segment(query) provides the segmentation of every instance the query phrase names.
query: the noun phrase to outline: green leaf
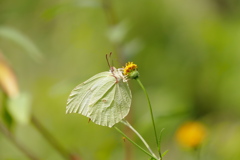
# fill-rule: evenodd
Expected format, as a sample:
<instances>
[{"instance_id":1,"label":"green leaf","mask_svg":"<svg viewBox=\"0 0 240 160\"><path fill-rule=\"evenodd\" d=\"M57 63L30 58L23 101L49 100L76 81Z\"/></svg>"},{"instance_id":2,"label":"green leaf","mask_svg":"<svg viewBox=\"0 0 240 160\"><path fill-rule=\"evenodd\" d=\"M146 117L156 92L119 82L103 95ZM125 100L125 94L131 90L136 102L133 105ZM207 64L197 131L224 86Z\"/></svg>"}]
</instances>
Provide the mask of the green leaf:
<instances>
[{"instance_id":1,"label":"green leaf","mask_svg":"<svg viewBox=\"0 0 240 160\"><path fill-rule=\"evenodd\" d=\"M9 129L12 127L13 123L13 119L8 110L7 109L7 104L8 96L4 93L0 92L2 96L0 100L2 108L2 117L4 122Z\"/></svg>"},{"instance_id":2,"label":"green leaf","mask_svg":"<svg viewBox=\"0 0 240 160\"><path fill-rule=\"evenodd\" d=\"M29 122L30 116L30 110L31 106L30 101L30 97L29 95L25 93L22 93L17 96L18 97L10 98L8 99L8 103L7 108L9 112L15 121L21 124L25 124Z\"/></svg>"},{"instance_id":3,"label":"green leaf","mask_svg":"<svg viewBox=\"0 0 240 160\"><path fill-rule=\"evenodd\" d=\"M9 112L6 108L4 105L2 113L3 119L3 120L5 123L8 129L9 127L9 130L12 126L14 122L12 117Z\"/></svg>"},{"instance_id":4,"label":"green leaf","mask_svg":"<svg viewBox=\"0 0 240 160\"><path fill-rule=\"evenodd\" d=\"M25 49L29 55L30 56L36 61L38 62L41 61L42 57L42 55L41 53L34 43L27 37L25 35L14 29L9 27L0 27L0 35L1 37L9 39L16 43Z\"/></svg>"},{"instance_id":5,"label":"green leaf","mask_svg":"<svg viewBox=\"0 0 240 160\"><path fill-rule=\"evenodd\" d=\"M163 157L167 154L169 150L167 150L162 154L162 158Z\"/></svg>"},{"instance_id":6,"label":"green leaf","mask_svg":"<svg viewBox=\"0 0 240 160\"><path fill-rule=\"evenodd\" d=\"M160 154L161 152L161 142L163 130L166 128L162 128L162 130L160 132L158 140L159 140L159 141L158 145L159 143L158 149Z\"/></svg>"}]
</instances>

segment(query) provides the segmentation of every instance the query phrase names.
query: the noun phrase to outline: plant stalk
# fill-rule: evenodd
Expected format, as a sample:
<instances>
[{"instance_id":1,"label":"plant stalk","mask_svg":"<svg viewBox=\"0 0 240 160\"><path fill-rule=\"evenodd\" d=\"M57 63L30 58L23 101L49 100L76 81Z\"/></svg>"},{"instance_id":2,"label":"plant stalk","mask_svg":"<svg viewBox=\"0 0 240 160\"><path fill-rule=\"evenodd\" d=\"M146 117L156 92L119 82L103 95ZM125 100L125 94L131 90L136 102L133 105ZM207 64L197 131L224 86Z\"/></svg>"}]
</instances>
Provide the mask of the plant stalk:
<instances>
[{"instance_id":1,"label":"plant stalk","mask_svg":"<svg viewBox=\"0 0 240 160\"><path fill-rule=\"evenodd\" d=\"M141 140L149 151L153 156L155 159L159 159L157 157L151 149L147 143L144 139L131 125L127 120L121 120L123 121L119 121L124 124L132 130Z\"/></svg>"},{"instance_id":2,"label":"plant stalk","mask_svg":"<svg viewBox=\"0 0 240 160\"><path fill-rule=\"evenodd\" d=\"M136 78L137 81L144 92L146 96L147 99L150 112L152 123L154 130L154 131L156 142L158 149L159 156L161 157L161 153L159 147L159 143L157 134L156 127L154 119L153 112L150 100L147 92L145 88L141 82L139 78Z\"/></svg>"},{"instance_id":3,"label":"plant stalk","mask_svg":"<svg viewBox=\"0 0 240 160\"><path fill-rule=\"evenodd\" d=\"M134 145L145 153L149 156L157 160L156 157L155 157L150 153L144 149L136 143L130 138L125 134L118 128L115 126L114 127L115 129L127 139Z\"/></svg>"}]
</instances>

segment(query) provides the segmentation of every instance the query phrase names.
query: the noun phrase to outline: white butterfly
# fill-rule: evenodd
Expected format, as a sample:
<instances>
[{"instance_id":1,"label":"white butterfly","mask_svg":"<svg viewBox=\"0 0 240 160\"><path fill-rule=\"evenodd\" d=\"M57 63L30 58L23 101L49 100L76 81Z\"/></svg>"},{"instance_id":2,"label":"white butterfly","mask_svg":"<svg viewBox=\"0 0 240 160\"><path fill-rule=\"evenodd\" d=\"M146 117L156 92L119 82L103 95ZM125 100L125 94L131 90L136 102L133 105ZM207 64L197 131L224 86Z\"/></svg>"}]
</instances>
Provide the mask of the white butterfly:
<instances>
[{"instance_id":1,"label":"white butterfly","mask_svg":"<svg viewBox=\"0 0 240 160\"><path fill-rule=\"evenodd\" d=\"M82 83L75 88L74 88L69 97L67 102L66 113L78 113L83 115L91 119L91 121L99 125L111 127L123 119L128 114L130 109L132 96L126 78L123 74L123 68L116 69L115 67L111 67L110 71L107 71L97 74L86 81Z\"/></svg>"}]
</instances>

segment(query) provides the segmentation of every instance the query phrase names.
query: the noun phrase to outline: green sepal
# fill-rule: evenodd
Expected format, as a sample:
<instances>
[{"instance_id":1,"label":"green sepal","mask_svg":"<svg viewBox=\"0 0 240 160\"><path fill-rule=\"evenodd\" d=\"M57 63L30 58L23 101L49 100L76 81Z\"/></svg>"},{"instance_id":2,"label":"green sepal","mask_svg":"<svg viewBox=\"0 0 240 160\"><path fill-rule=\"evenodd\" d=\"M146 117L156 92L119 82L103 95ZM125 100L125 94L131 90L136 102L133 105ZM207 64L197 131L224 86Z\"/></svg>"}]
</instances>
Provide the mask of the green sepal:
<instances>
[{"instance_id":1,"label":"green sepal","mask_svg":"<svg viewBox=\"0 0 240 160\"><path fill-rule=\"evenodd\" d=\"M130 78L131 79L135 79L139 77L139 72L136 70L133 71L128 74L129 79Z\"/></svg>"},{"instance_id":2,"label":"green sepal","mask_svg":"<svg viewBox=\"0 0 240 160\"><path fill-rule=\"evenodd\" d=\"M169 150L167 150L163 152L162 157L163 157L167 154Z\"/></svg>"}]
</instances>

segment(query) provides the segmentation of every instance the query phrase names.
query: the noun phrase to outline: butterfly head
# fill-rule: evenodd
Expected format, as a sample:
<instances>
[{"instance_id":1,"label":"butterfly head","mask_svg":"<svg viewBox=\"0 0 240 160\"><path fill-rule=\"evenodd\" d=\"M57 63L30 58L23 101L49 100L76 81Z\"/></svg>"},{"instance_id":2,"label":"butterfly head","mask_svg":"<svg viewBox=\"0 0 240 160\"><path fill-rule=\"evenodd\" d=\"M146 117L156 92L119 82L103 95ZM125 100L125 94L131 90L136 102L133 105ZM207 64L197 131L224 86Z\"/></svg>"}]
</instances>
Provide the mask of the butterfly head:
<instances>
[{"instance_id":1,"label":"butterfly head","mask_svg":"<svg viewBox=\"0 0 240 160\"><path fill-rule=\"evenodd\" d=\"M122 80L124 81L122 82L127 82L127 77L123 75L123 69L122 68L118 68L118 69L114 67L110 67L110 71L112 74L112 76L116 78L116 82L118 82Z\"/></svg>"}]
</instances>

